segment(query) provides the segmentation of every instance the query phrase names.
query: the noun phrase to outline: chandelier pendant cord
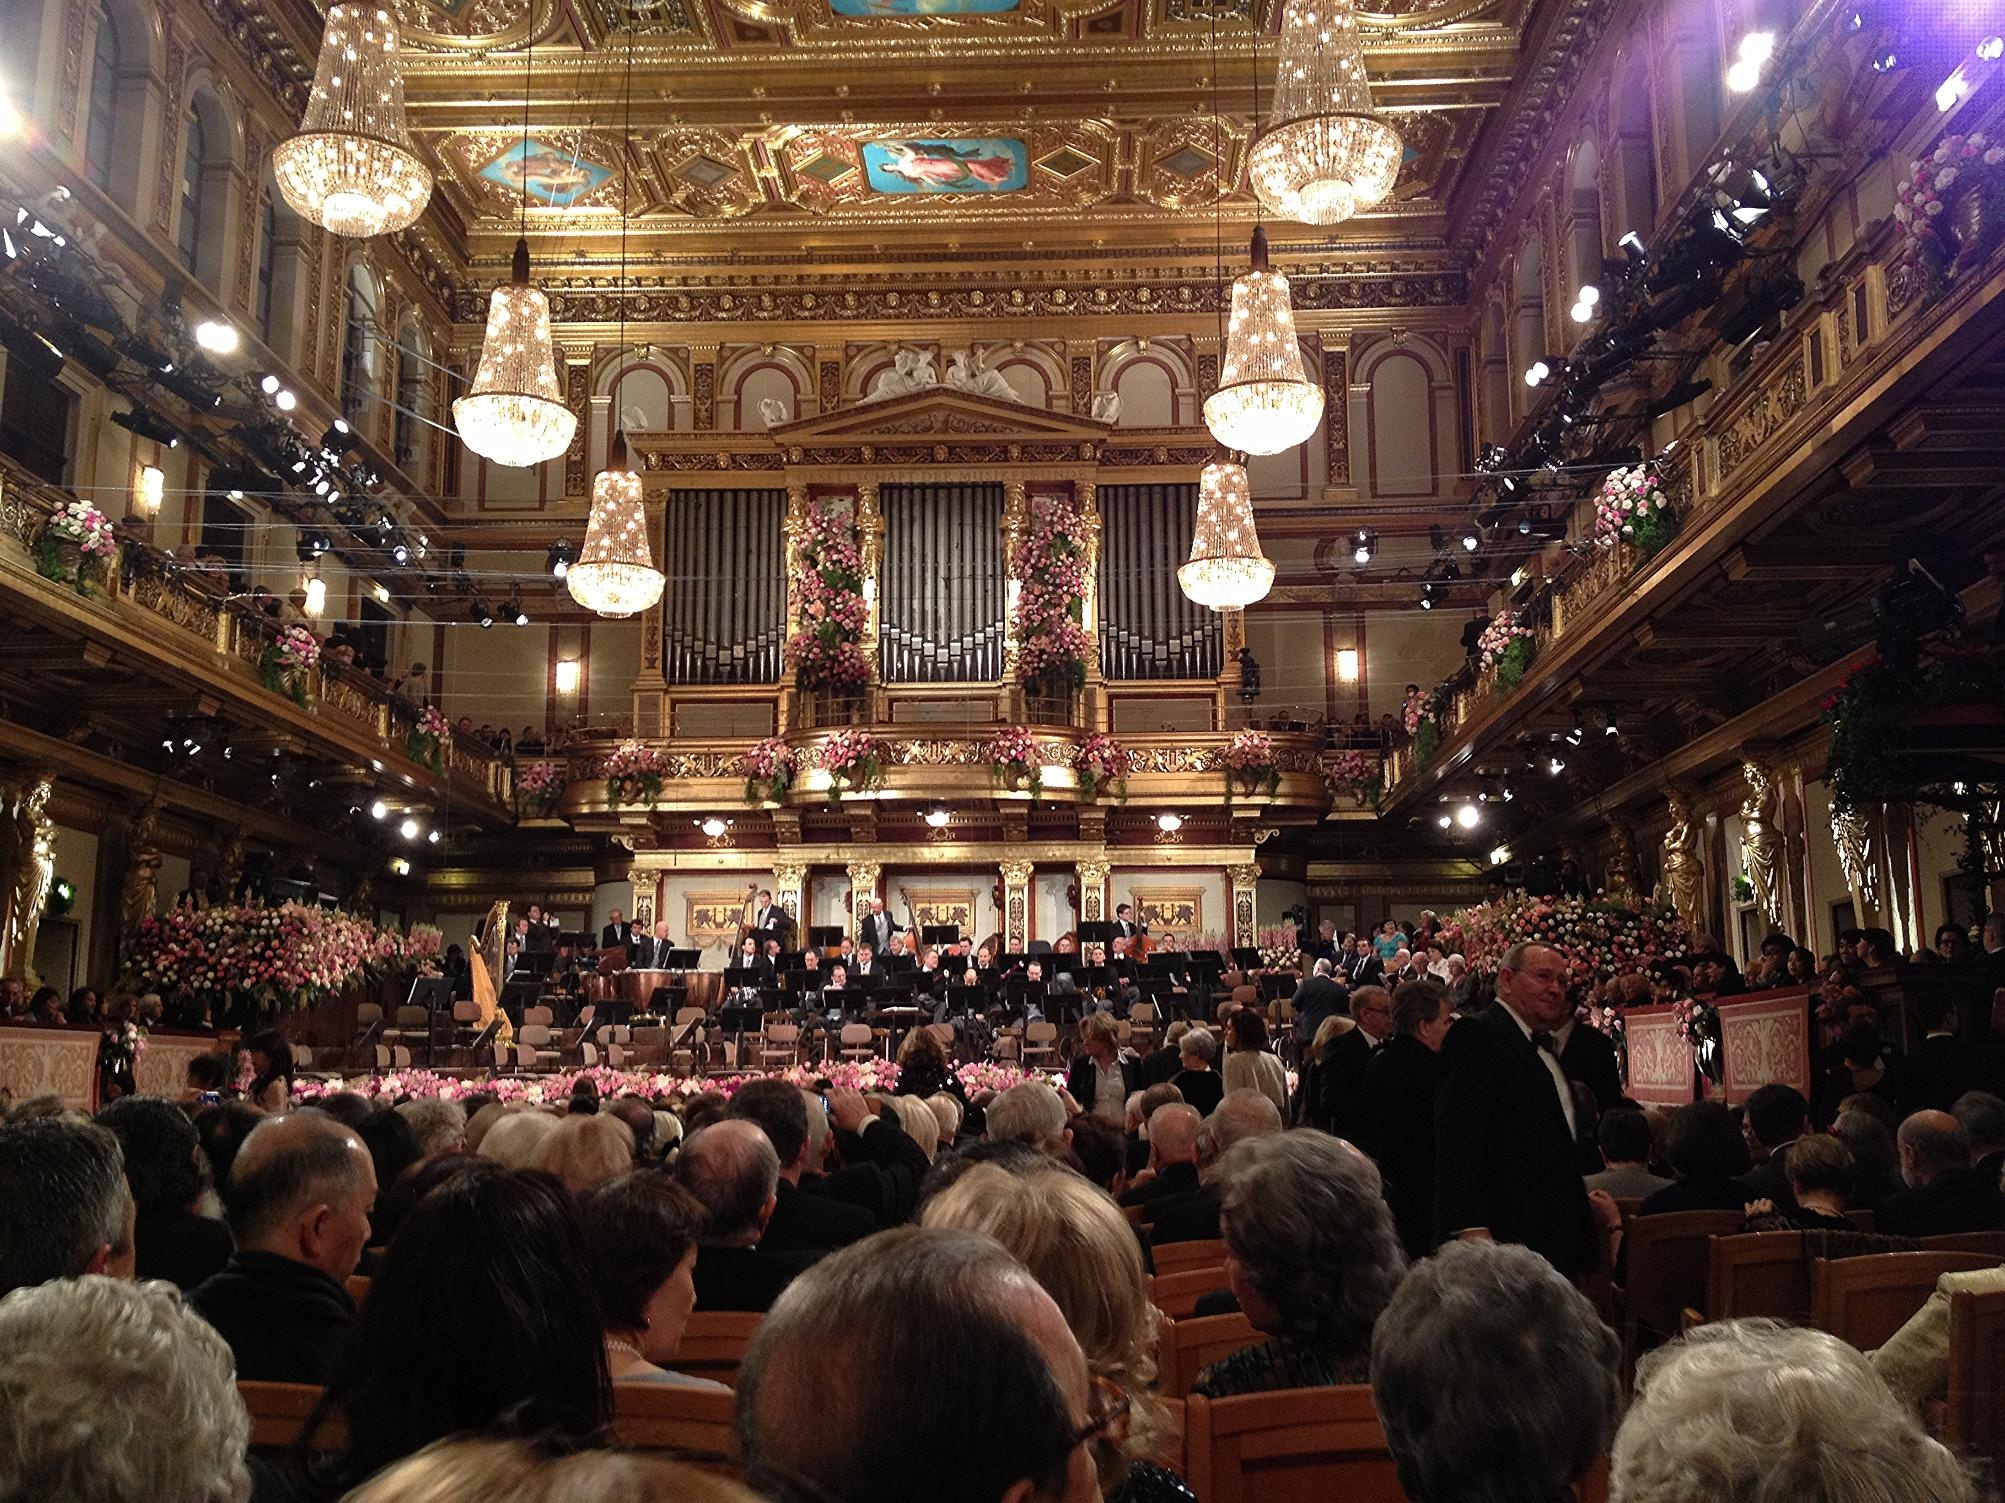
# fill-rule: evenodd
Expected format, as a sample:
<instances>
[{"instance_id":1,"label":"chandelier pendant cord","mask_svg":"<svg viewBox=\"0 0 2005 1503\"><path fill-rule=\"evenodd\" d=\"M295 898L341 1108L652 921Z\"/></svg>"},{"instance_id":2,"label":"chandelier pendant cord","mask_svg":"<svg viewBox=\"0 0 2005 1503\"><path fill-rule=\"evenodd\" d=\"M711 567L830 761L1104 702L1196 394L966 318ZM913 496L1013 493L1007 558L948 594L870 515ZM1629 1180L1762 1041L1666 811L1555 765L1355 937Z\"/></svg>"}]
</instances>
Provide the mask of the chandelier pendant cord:
<instances>
[{"instance_id":1,"label":"chandelier pendant cord","mask_svg":"<svg viewBox=\"0 0 2005 1503\"><path fill-rule=\"evenodd\" d=\"M619 265L615 288L618 327L615 370L611 385L613 430L623 440L623 420L618 410L618 387L623 376L627 350L624 334L626 305L624 289L627 270L627 242L630 213L630 193L633 145L631 131L632 101L632 75L634 58L635 32L629 20L623 89L623 114L621 212L619 243Z\"/></svg>"},{"instance_id":2,"label":"chandelier pendant cord","mask_svg":"<svg viewBox=\"0 0 2005 1503\"><path fill-rule=\"evenodd\" d=\"M526 217L528 194L528 160L530 149L530 110L533 85L534 25L534 3L529 6L529 30L526 37L525 72L525 89L521 154L518 237L526 241Z\"/></svg>"}]
</instances>

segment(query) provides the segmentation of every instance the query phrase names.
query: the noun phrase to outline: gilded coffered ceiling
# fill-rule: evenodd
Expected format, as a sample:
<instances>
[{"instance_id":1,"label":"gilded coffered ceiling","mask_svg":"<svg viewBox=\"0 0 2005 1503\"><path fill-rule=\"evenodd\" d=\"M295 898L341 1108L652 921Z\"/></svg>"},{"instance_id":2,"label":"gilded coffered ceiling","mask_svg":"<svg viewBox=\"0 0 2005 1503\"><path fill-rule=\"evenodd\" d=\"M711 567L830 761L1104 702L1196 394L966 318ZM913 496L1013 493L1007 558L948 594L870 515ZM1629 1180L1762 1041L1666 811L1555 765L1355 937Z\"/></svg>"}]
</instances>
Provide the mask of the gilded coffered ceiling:
<instances>
[{"instance_id":1,"label":"gilded coffered ceiling","mask_svg":"<svg viewBox=\"0 0 2005 1503\"><path fill-rule=\"evenodd\" d=\"M629 206L629 255L637 264L1007 254L1031 251L1194 254L1211 250L1221 187L1225 239L1243 240L1255 207L1244 177L1255 95L1271 88L1279 5L1273 0L396 0L407 45L407 93L413 130L439 173L439 232L460 239L447 249L477 268L501 264L524 217L538 262L595 268L615 256L622 201ZM1448 209L1477 161L1479 140L1507 103L1538 11L1584 0L1360 0L1374 98L1401 125L1406 154L1393 198L1335 233L1278 225L1276 240L1320 255L1422 253L1449 240ZM624 131L630 56L632 129Z\"/></svg>"}]
</instances>

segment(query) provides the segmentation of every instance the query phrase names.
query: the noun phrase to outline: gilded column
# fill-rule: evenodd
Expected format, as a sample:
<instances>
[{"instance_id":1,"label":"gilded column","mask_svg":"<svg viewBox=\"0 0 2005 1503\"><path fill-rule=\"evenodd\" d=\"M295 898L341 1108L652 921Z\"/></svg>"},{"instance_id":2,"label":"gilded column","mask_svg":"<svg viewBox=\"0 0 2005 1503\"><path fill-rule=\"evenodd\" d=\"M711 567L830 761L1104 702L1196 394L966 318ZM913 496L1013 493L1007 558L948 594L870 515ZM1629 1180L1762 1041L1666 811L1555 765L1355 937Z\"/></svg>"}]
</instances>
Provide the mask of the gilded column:
<instances>
[{"instance_id":1,"label":"gilded column","mask_svg":"<svg viewBox=\"0 0 2005 1503\"><path fill-rule=\"evenodd\" d=\"M773 866L774 900L794 921L798 935L800 929L802 909L804 903L807 866L803 862L776 861Z\"/></svg>"},{"instance_id":2,"label":"gilded column","mask_svg":"<svg viewBox=\"0 0 2005 1503\"><path fill-rule=\"evenodd\" d=\"M1003 905L1005 949L1012 953L1022 953L1027 946L1030 908L1030 885L1035 863L1028 861L1004 861L999 866L1003 889Z\"/></svg>"},{"instance_id":3,"label":"gilded column","mask_svg":"<svg viewBox=\"0 0 2005 1503\"><path fill-rule=\"evenodd\" d=\"M859 645L874 674L879 658L880 613L879 573L883 552L884 522L879 506L879 482L863 481L857 486L856 519L863 565L863 590L867 605L867 616Z\"/></svg>"},{"instance_id":4,"label":"gilded column","mask_svg":"<svg viewBox=\"0 0 2005 1503\"><path fill-rule=\"evenodd\" d=\"M32 960L35 937L54 876L56 830L46 811L54 788L50 774L30 771L0 778L0 977L24 980Z\"/></svg>"},{"instance_id":5,"label":"gilded column","mask_svg":"<svg viewBox=\"0 0 2005 1503\"><path fill-rule=\"evenodd\" d=\"M1074 483L1075 496L1085 527L1084 583L1081 620L1089 644L1086 655L1086 700L1090 716L1088 724L1094 728L1105 728L1107 721L1099 706L1103 698L1103 671L1099 653L1097 618L1097 577L1098 555L1101 542L1101 519L1097 502L1097 482L1081 480Z\"/></svg>"},{"instance_id":6,"label":"gilded column","mask_svg":"<svg viewBox=\"0 0 2005 1503\"><path fill-rule=\"evenodd\" d=\"M1256 860L1227 868L1232 890L1232 942L1235 948L1253 948L1257 942L1257 885L1261 870Z\"/></svg>"},{"instance_id":7,"label":"gilded column","mask_svg":"<svg viewBox=\"0 0 2005 1503\"><path fill-rule=\"evenodd\" d=\"M692 426L696 431L710 431L716 428L716 376L719 345L701 345L690 347Z\"/></svg>"},{"instance_id":8,"label":"gilded column","mask_svg":"<svg viewBox=\"0 0 2005 1503\"><path fill-rule=\"evenodd\" d=\"M783 618L785 634L791 636L799 607L795 586L796 556L809 511L810 495L806 482L791 482L788 487L788 504L783 527L784 608ZM782 735L804 719L796 703L796 692L788 681L783 667L782 687L776 710L776 730Z\"/></svg>"},{"instance_id":9,"label":"gilded column","mask_svg":"<svg viewBox=\"0 0 2005 1503\"><path fill-rule=\"evenodd\" d=\"M1076 871L1079 890L1079 916L1082 923L1106 922L1107 918L1106 900L1107 886L1111 873L1111 864L1104 859L1086 859L1077 863Z\"/></svg>"},{"instance_id":10,"label":"gilded column","mask_svg":"<svg viewBox=\"0 0 2005 1503\"><path fill-rule=\"evenodd\" d=\"M863 862L849 865L846 869L851 885L850 905L853 921L852 932L860 932L864 919L869 915L871 899L876 896L881 876L881 866L876 863Z\"/></svg>"},{"instance_id":11,"label":"gilded column","mask_svg":"<svg viewBox=\"0 0 2005 1503\"><path fill-rule=\"evenodd\" d=\"M1243 609L1226 609L1220 613L1222 625L1222 660L1220 668L1216 727L1222 729L1227 725L1233 700L1238 696L1243 680L1239 654L1245 646L1245 619Z\"/></svg>"},{"instance_id":12,"label":"gilded column","mask_svg":"<svg viewBox=\"0 0 2005 1503\"><path fill-rule=\"evenodd\" d=\"M1023 582L1015 571L1017 554L1029 522L1029 508L1026 482L1011 479L1005 483L1005 507L1001 522L1001 543L1005 577L1005 653L1003 678L1006 685L1015 688L1021 642L1018 631L1018 604Z\"/></svg>"}]
</instances>

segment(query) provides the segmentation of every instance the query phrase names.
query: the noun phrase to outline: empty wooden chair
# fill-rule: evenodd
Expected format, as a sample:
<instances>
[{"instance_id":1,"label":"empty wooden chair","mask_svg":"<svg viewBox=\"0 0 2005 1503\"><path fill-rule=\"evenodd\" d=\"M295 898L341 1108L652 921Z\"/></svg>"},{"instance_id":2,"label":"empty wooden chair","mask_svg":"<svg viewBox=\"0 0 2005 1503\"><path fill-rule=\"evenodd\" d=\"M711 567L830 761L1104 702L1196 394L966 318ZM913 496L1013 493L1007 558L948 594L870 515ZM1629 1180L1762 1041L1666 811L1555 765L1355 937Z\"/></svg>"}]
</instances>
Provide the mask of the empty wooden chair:
<instances>
[{"instance_id":1,"label":"empty wooden chair","mask_svg":"<svg viewBox=\"0 0 2005 1503\"><path fill-rule=\"evenodd\" d=\"M556 1037L549 1025L538 1023L526 1023L517 1033L518 1061L521 1068L535 1070L555 1069L561 1061Z\"/></svg>"},{"instance_id":2,"label":"empty wooden chair","mask_svg":"<svg viewBox=\"0 0 2005 1503\"><path fill-rule=\"evenodd\" d=\"M1222 1240L1212 1239L1167 1243L1151 1248L1154 1267L1158 1275L1174 1274L1188 1269L1204 1267L1211 1268L1222 1267L1225 1259L1225 1245Z\"/></svg>"},{"instance_id":3,"label":"empty wooden chair","mask_svg":"<svg viewBox=\"0 0 2005 1503\"><path fill-rule=\"evenodd\" d=\"M1181 1319L1174 1322L1175 1342L1173 1379L1162 1383L1165 1392L1184 1396L1192 1391L1199 1373L1206 1367L1246 1347L1262 1343L1266 1338L1255 1329L1243 1313L1235 1312L1229 1314Z\"/></svg>"},{"instance_id":4,"label":"empty wooden chair","mask_svg":"<svg viewBox=\"0 0 2005 1503\"><path fill-rule=\"evenodd\" d=\"M675 1370L694 1376L706 1377L730 1384L734 1383L746 1349L758 1329L762 1316L757 1312L697 1311L690 1316L672 1364Z\"/></svg>"},{"instance_id":5,"label":"empty wooden chair","mask_svg":"<svg viewBox=\"0 0 2005 1503\"><path fill-rule=\"evenodd\" d=\"M555 1011L547 1005L533 1005L524 1008L523 1022L527 1025L555 1026Z\"/></svg>"},{"instance_id":6,"label":"empty wooden chair","mask_svg":"<svg viewBox=\"0 0 2005 1503\"><path fill-rule=\"evenodd\" d=\"M2005 1290L1984 1292L1960 1291L1950 1295L1947 1399L1942 1437L1959 1455L1988 1457L1996 1464L2005 1461Z\"/></svg>"},{"instance_id":7,"label":"empty wooden chair","mask_svg":"<svg viewBox=\"0 0 2005 1503\"><path fill-rule=\"evenodd\" d=\"M1801 1232L1769 1232L1709 1238L1703 1317L1709 1321L1764 1316L1801 1325L1809 1318L1811 1299L1810 1279Z\"/></svg>"},{"instance_id":8,"label":"empty wooden chair","mask_svg":"<svg viewBox=\"0 0 2005 1503\"><path fill-rule=\"evenodd\" d=\"M1208 1294L1226 1289L1228 1285L1223 1266L1207 1268L1198 1268L1167 1275L1158 1274L1149 1279L1150 1302L1175 1321L1195 1316L1197 1300Z\"/></svg>"},{"instance_id":9,"label":"empty wooden chair","mask_svg":"<svg viewBox=\"0 0 2005 1503\"><path fill-rule=\"evenodd\" d=\"M1980 1253L1932 1250L1878 1254L1835 1260L1820 1259L1813 1262L1811 1323L1866 1352L1882 1345L1925 1304L1941 1274L1996 1266L2000 1259Z\"/></svg>"},{"instance_id":10,"label":"empty wooden chair","mask_svg":"<svg viewBox=\"0 0 2005 1503\"><path fill-rule=\"evenodd\" d=\"M1997 1261L2005 1262L2005 1230L1941 1234L1920 1239L1920 1249L1927 1251L1948 1251L1982 1253Z\"/></svg>"},{"instance_id":11,"label":"empty wooden chair","mask_svg":"<svg viewBox=\"0 0 2005 1503\"><path fill-rule=\"evenodd\" d=\"M1701 1305L1705 1295L1709 1237L1737 1235L1743 1216L1736 1211L1697 1211L1633 1217L1627 1222L1624 1252L1626 1275L1621 1297L1624 1370L1631 1373L1638 1357L1655 1345L1679 1333L1683 1309Z\"/></svg>"},{"instance_id":12,"label":"empty wooden chair","mask_svg":"<svg viewBox=\"0 0 2005 1503\"><path fill-rule=\"evenodd\" d=\"M759 1061L762 1067L787 1066L797 1062L800 1032L799 1026L791 1023L767 1022L762 1025L760 1036Z\"/></svg>"},{"instance_id":13,"label":"empty wooden chair","mask_svg":"<svg viewBox=\"0 0 2005 1503\"><path fill-rule=\"evenodd\" d=\"M1041 1020L1028 1023L1025 1029L1022 1056L1023 1061L1026 1065L1039 1062L1050 1064L1056 1063L1058 1032L1057 1024Z\"/></svg>"},{"instance_id":14,"label":"empty wooden chair","mask_svg":"<svg viewBox=\"0 0 2005 1503\"><path fill-rule=\"evenodd\" d=\"M408 1047L401 1045L377 1044L374 1049L376 1070L381 1071L396 1069L400 1070L410 1068L412 1064L412 1054Z\"/></svg>"},{"instance_id":15,"label":"empty wooden chair","mask_svg":"<svg viewBox=\"0 0 2005 1503\"><path fill-rule=\"evenodd\" d=\"M1367 1386L1288 1390L1213 1400L1194 1395L1185 1401L1187 1480L1203 1503L1330 1503L1407 1503Z\"/></svg>"},{"instance_id":16,"label":"empty wooden chair","mask_svg":"<svg viewBox=\"0 0 2005 1503\"><path fill-rule=\"evenodd\" d=\"M358 1004L356 1011L356 1041L360 1042L375 1026L381 1024L384 1019L384 1010L380 1004L366 1002Z\"/></svg>"},{"instance_id":17,"label":"empty wooden chair","mask_svg":"<svg viewBox=\"0 0 2005 1503\"><path fill-rule=\"evenodd\" d=\"M869 1024L860 1022L849 1022L842 1026L839 1037L839 1057L848 1060L863 1060L873 1058L877 1051L875 1032Z\"/></svg>"},{"instance_id":18,"label":"empty wooden chair","mask_svg":"<svg viewBox=\"0 0 2005 1503\"><path fill-rule=\"evenodd\" d=\"M655 1382L627 1382L614 1384L612 1431L619 1446L663 1455L707 1470L737 1472L741 1463L734 1422L735 1394Z\"/></svg>"},{"instance_id":19,"label":"empty wooden chair","mask_svg":"<svg viewBox=\"0 0 2005 1503\"><path fill-rule=\"evenodd\" d=\"M1157 1010L1151 1002L1138 1001L1131 1007L1128 1019L1133 1045L1137 1050L1143 1050L1153 1046L1158 1019Z\"/></svg>"}]
</instances>

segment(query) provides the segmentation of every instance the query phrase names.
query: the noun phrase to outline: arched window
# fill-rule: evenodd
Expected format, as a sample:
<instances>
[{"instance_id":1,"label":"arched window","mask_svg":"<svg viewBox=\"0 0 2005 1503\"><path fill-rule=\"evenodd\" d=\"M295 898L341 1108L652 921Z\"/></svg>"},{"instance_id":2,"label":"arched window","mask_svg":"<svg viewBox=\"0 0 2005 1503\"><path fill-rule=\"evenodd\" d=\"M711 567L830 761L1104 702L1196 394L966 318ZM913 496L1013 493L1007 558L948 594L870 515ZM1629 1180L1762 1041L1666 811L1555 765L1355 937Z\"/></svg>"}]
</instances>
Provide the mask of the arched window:
<instances>
[{"instance_id":1,"label":"arched window","mask_svg":"<svg viewBox=\"0 0 2005 1503\"><path fill-rule=\"evenodd\" d=\"M184 147L181 163L180 199L180 219L177 238L180 259L185 269L197 274L201 256L203 232L202 187L204 168L208 158L205 128L200 113L191 109L184 122Z\"/></svg>"},{"instance_id":2,"label":"arched window","mask_svg":"<svg viewBox=\"0 0 2005 1503\"><path fill-rule=\"evenodd\" d=\"M274 296L277 253L278 221L272 188L268 185L260 190L259 201L256 296L255 313L260 339L269 345L272 341Z\"/></svg>"},{"instance_id":3,"label":"arched window","mask_svg":"<svg viewBox=\"0 0 2005 1503\"><path fill-rule=\"evenodd\" d=\"M97 13L89 87L85 142L85 161L88 174L99 188L109 192L111 187L117 119L117 100L121 62L121 50L115 26L109 11L101 7Z\"/></svg>"},{"instance_id":4,"label":"arched window","mask_svg":"<svg viewBox=\"0 0 2005 1503\"><path fill-rule=\"evenodd\" d=\"M358 267L350 274L342 353L341 379L343 410L348 419L359 428L374 387L374 376L377 362L373 352L375 305L374 290L362 268Z\"/></svg>"}]
</instances>

